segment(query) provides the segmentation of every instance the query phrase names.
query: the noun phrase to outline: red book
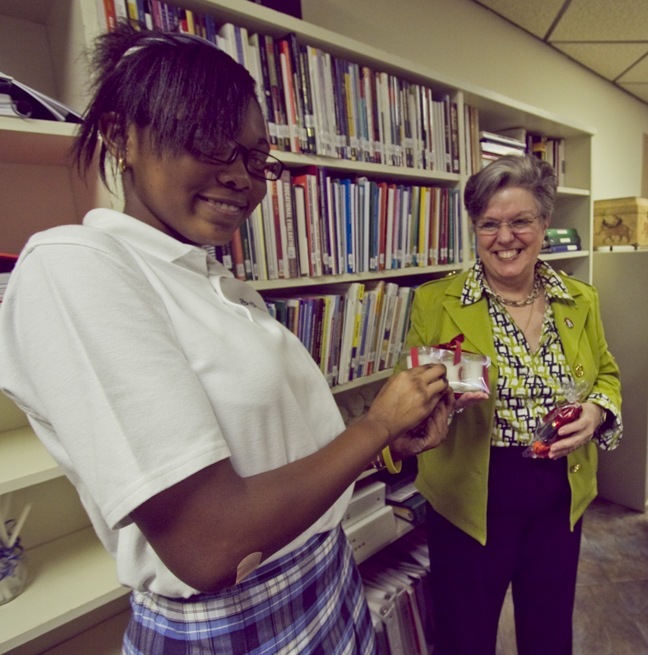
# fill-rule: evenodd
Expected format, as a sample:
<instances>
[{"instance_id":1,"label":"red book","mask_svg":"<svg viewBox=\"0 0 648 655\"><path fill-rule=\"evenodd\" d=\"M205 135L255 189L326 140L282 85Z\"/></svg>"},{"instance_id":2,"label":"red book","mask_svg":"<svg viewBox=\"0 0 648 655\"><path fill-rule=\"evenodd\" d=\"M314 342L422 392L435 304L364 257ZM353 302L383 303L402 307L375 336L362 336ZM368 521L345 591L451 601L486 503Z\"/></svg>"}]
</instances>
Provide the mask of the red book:
<instances>
[{"instance_id":1,"label":"red book","mask_svg":"<svg viewBox=\"0 0 648 655\"><path fill-rule=\"evenodd\" d=\"M297 220L298 241L300 245L300 253L305 243L308 255L308 267L304 268L302 255L300 254L300 268L301 274L313 277L322 275L322 257L320 231L319 206L317 183L317 168L313 166L298 172L291 177L292 186L300 193L295 196L295 205Z\"/></svg>"},{"instance_id":2,"label":"red book","mask_svg":"<svg viewBox=\"0 0 648 655\"><path fill-rule=\"evenodd\" d=\"M108 31L113 31L116 25L116 14L115 9L114 0L103 0L104 11L106 22L106 26Z\"/></svg>"},{"instance_id":3,"label":"red book","mask_svg":"<svg viewBox=\"0 0 648 655\"><path fill-rule=\"evenodd\" d=\"M289 41L283 39L278 42L280 66L281 70L287 117L290 147L290 151L298 153L301 152L300 137L300 124L294 79L295 72L293 67Z\"/></svg>"},{"instance_id":4,"label":"red book","mask_svg":"<svg viewBox=\"0 0 648 655\"><path fill-rule=\"evenodd\" d=\"M241 280L246 280L245 263L242 240L240 229L239 227L234 234L231 241L232 270L235 276L236 277Z\"/></svg>"}]
</instances>

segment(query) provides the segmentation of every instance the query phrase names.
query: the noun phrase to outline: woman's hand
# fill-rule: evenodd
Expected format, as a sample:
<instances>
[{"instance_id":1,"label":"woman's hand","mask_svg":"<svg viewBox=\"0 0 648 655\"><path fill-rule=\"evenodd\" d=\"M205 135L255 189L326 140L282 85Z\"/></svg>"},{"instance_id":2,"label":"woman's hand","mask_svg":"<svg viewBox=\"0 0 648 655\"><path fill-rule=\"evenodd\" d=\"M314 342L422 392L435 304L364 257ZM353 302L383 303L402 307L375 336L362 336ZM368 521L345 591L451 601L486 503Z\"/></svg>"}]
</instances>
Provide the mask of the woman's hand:
<instances>
[{"instance_id":1,"label":"woman's hand","mask_svg":"<svg viewBox=\"0 0 648 655\"><path fill-rule=\"evenodd\" d=\"M449 424L453 413L454 397L449 388L439 401L432 413L425 421L416 428L398 436L391 442L390 447L393 461L398 461L414 456L438 446L447 438Z\"/></svg>"},{"instance_id":2,"label":"woman's hand","mask_svg":"<svg viewBox=\"0 0 648 655\"><path fill-rule=\"evenodd\" d=\"M582 410L580 416L575 420L559 428L558 433L560 438L550 446L548 457L551 459L557 459L565 456L581 447L589 442L600 425L604 414L603 408L594 403L587 402L582 404Z\"/></svg>"},{"instance_id":3,"label":"woman's hand","mask_svg":"<svg viewBox=\"0 0 648 655\"><path fill-rule=\"evenodd\" d=\"M482 391L475 391L473 392L465 392L455 396L454 409L455 413L461 412L468 407L472 406L489 398L489 393Z\"/></svg>"}]
</instances>

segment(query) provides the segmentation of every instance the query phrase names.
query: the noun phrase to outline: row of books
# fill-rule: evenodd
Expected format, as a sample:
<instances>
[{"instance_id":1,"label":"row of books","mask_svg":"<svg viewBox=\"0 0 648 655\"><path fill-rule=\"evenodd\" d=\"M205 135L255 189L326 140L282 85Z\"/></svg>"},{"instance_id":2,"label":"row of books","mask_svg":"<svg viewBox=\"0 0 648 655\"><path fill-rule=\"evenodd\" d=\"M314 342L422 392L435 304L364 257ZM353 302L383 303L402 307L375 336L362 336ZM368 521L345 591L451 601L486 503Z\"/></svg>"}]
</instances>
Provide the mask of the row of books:
<instances>
[{"instance_id":1,"label":"row of books","mask_svg":"<svg viewBox=\"0 0 648 655\"><path fill-rule=\"evenodd\" d=\"M544 253L553 253L579 251L581 250L581 239L576 228L571 227L567 228L554 228L550 227L546 229L541 251Z\"/></svg>"},{"instance_id":2,"label":"row of books","mask_svg":"<svg viewBox=\"0 0 648 655\"><path fill-rule=\"evenodd\" d=\"M461 263L463 245L459 190L445 187L402 184L372 180L365 177L342 177L332 174L323 167L308 167L284 172L280 180L269 182L265 199L236 233L231 243L215 249L215 256L241 280L268 280L389 270Z\"/></svg>"},{"instance_id":3,"label":"row of books","mask_svg":"<svg viewBox=\"0 0 648 655\"><path fill-rule=\"evenodd\" d=\"M481 153L481 165L484 166L503 155L512 154L532 154L542 160L549 162L556 171L559 186L564 183L565 167L564 139L551 137L536 133L530 132L523 128L510 128L495 132L479 131L479 138Z\"/></svg>"},{"instance_id":4,"label":"row of books","mask_svg":"<svg viewBox=\"0 0 648 655\"><path fill-rule=\"evenodd\" d=\"M428 655L433 652L434 636L434 618L431 606L429 590L430 578L430 564L428 551L424 536L418 531L412 531L362 564L361 571L365 593L372 617L380 655Z\"/></svg>"},{"instance_id":5,"label":"row of books","mask_svg":"<svg viewBox=\"0 0 648 655\"><path fill-rule=\"evenodd\" d=\"M458 107L449 95L385 72L335 56L321 48L301 43L293 32L280 37L250 32L247 28L228 23L217 24L213 17L158 0L100 0L105 7L103 14L108 30L120 18L161 31L193 33L211 41L247 68L256 80L259 100L268 123L272 146L279 150L305 153L423 169L459 173Z\"/></svg>"},{"instance_id":6,"label":"row of books","mask_svg":"<svg viewBox=\"0 0 648 655\"><path fill-rule=\"evenodd\" d=\"M428 590L430 565L427 546L421 531L403 531L399 526L397 507L389 498L399 490L409 489L416 469L405 461L401 473L385 478L378 472L358 481L342 521L342 526L353 550L355 560L359 562L365 593L370 609L381 655L429 655L432 651L434 636L434 622L429 600Z\"/></svg>"},{"instance_id":7,"label":"row of books","mask_svg":"<svg viewBox=\"0 0 648 655\"><path fill-rule=\"evenodd\" d=\"M399 358L409 325L409 319L414 288L380 280L374 283L352 282L344 293L306 295L286 297L266 297L266 304L271 314L297 336L308 350L327 380L331 387L393 367Z\"/></svg>"},{"instance_id":8,"label":"row of books","mask_svg":"<svg viewBox=\"0 0 648 655\"><path fill-rule=\"evenodd\" d=\"M555 168L559 185L564 184L565 174L565 162L564 139L556 137L550 137L519 127L515 127L490 131L481 129L478 108L465 104L464 109L464 138L466 167L469 175L476 173L492 161L504 155L513 154L532 154L541 159L549 162Z\"/></svg>"}]
</instances>

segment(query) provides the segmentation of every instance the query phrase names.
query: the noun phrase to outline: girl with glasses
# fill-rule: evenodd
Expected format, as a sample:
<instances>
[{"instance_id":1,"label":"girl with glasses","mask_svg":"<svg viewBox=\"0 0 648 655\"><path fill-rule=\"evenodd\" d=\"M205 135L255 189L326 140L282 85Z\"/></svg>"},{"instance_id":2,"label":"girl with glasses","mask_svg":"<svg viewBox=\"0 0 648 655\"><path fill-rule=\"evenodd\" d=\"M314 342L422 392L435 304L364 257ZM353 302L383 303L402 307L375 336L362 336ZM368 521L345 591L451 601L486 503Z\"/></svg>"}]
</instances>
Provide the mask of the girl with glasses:
<instances>
[{"instance_id":1,"label":"girl with glasses","mask_svg":"<svg viewBox=\"0 0 648 655\"><path fill-rule=\"evenodd\" d=\"M91 171L96 156L103 181L112 166L123 187L123 211L101 208L89 211L82 224L60 227L35 235L27 244L14 271L0 314L0 386L27 414L37 434L76 487L100 540L115 559L120 582L131 589L132 618L122 642L126 655L168 653L374 653L376 645L359 575L340 526L355 478L389 445L395 461L439 444L445 437L453 400L441 365L421 367L398 376L383 387L365 417L347 430L321 371L297 338L269 315L262 298L201 247L225 244L266 195L266 181L279 177L282 166L269 152L268 137L251 75L231 58L201 38L139 31L123 25L98 38L93 56L94 92L73 150L81 171Z\"/></svg>"}]
</instances>

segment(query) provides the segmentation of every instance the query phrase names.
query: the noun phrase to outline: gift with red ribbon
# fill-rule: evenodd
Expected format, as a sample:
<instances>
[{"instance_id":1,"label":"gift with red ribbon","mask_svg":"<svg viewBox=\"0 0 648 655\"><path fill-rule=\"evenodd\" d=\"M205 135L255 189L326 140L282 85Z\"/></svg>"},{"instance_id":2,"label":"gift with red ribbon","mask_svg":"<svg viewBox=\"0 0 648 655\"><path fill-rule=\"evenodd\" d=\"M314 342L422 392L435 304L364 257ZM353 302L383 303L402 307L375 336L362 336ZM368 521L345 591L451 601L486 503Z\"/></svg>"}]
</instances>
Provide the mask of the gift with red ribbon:
<instances>
[{"instance_id":1,"label":"gift with red ribbon","mask_svg":"<svg viewBox=\"0 0 648 655\"><path fill-rule=\"evenodd\" d=\"M406 363L408 368L431 363L440 363L446 365L448 381L456 396L467 392L480 391L489 393L488 369L490 365L490 357L463 350L462 344L464 340L464 334L458 334L449 342L433 346L427 346L411 347L407 356Z\"/></svg>"}]
</instances>

